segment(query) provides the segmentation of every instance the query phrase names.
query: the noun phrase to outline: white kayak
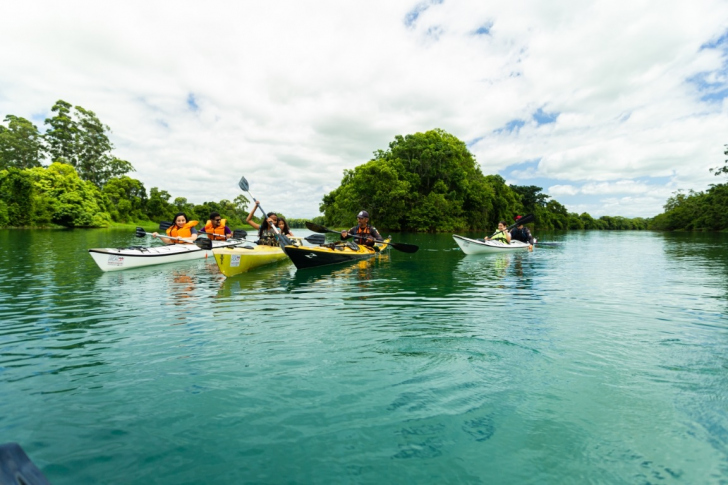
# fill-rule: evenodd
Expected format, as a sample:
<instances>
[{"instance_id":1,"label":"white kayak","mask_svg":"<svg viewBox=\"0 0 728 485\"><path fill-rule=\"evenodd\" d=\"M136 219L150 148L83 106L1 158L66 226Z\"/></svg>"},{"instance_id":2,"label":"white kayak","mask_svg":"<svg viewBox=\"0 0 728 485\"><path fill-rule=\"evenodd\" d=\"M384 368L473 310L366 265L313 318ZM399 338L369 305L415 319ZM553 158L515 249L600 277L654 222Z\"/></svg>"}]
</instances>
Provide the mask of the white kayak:
<instances>
[{"instance_id":1,"label":"white kayak","mask_svg":"<svg viewBox=\"0 0 728 485\"><path fill-rule=\"evenodd\" d=\"M529 244L516 240L512 240L510 244L492 240L486 241L472 239L457 235L453 235L453 237L460 248L466 255L516 251L523 250L528 250Z\"/></svg>"},{"instance_id":2,"label":"white kayak","mask_svg":"<svg viewBox=\"0 0 728 485\"><path fill-rule=\"evenodd\" d=\"M213 257L212 249L208 250L203 249L194 244L174 244L170 245L149 247L135 246L124 248L97 248L89 249L89 253L102 271L118 271L133 268ZM220 248L234 247L249 242L241 239L230 239L226 241L211 241L213 249Z\"/></svg>"}]
</instances>

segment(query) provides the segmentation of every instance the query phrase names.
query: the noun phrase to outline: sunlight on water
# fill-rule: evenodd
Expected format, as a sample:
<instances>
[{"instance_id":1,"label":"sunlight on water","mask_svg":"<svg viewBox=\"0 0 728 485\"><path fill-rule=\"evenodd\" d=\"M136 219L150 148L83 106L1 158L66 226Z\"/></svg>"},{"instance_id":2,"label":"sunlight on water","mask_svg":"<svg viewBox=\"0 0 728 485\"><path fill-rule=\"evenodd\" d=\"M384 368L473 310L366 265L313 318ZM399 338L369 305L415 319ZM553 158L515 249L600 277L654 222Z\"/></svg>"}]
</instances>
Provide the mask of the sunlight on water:
<instances>
[{"instance_id":1,"label":"sunlight on water","mask_svg":"<svg viewBox=\"0 0 728 485\"><path fill-rule=\"evenodd\" d=\"M4 442L18 441L54 484L113 483L717 483L728 481L728 390L727 235L581 232L539 235L560 245L529 252L475 256L463 256L449 235L397 235L397 240L422 247L416 255L392 251L372 261L298 271L286 261L226 280L211 259L102 274L87 253L90 247L121 247L140 243L123 231L103 231L0 231L0 386L0 428Z\"/></svg>"}]
</instances>

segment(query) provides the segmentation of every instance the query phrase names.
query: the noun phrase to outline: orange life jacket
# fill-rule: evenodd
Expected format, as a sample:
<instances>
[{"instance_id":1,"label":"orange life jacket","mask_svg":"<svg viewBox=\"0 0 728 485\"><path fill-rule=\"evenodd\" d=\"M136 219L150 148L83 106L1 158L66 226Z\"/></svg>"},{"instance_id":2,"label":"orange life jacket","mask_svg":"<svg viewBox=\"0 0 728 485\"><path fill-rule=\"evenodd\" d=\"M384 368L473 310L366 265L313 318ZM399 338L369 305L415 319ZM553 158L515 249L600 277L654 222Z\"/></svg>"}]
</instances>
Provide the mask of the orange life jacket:
<instances>
[{"instance_id":1,"label":"orange life jacket","mask_svg":"<svg viewBox=\"0 0 728 485\"><path fill-rule=\"evenodd\" d=\"M216 229L213 225L211 220L207 220L203 231L207 234L209 239L214 240L226 240L225 233L226 219L222 219L220 224Z\"/></svg>"},{"instance_id":2,"label":"orange life jacket","mask_svg":"<svg viewBox=\"0 0 728 485\"><path fill-rule=\"evenodd\" d=\"M188 238L192 236L191 229L197 225L199 221L190 221L180 228L175 224L166 230L166 234L171 237ZM185 241L181 241L173 240L174 243L185 244L191 244Z\"/></svg>"}]
</instances>

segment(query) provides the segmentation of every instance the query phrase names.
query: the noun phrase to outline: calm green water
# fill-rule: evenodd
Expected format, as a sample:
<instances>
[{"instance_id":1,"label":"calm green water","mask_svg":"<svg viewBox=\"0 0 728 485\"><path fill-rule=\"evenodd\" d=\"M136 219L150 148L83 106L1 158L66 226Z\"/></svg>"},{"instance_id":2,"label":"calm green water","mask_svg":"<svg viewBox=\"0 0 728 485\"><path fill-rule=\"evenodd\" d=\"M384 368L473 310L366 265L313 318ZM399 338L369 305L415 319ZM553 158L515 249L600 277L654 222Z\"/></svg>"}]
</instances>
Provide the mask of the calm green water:
<instances>
[{"instance_id":1,"label":"calm green water","mask_svg":"<svg viewBox=\"0 0 728 485\"><path fill-rule=\"evenodd\" d=\"M0 231L0 442L18 441L53 484L322 483L727 483L728 471L728 235L580 232L539 236L564 245L520 254L464 257L449 235L397 235L397 240L422 246L416 255L395 252L365 264L298 271L288 262L226 280L209 260L103 274L88 256L87 248L139 244L127 231L72 231Z\"/></svg>"}]
</instances>

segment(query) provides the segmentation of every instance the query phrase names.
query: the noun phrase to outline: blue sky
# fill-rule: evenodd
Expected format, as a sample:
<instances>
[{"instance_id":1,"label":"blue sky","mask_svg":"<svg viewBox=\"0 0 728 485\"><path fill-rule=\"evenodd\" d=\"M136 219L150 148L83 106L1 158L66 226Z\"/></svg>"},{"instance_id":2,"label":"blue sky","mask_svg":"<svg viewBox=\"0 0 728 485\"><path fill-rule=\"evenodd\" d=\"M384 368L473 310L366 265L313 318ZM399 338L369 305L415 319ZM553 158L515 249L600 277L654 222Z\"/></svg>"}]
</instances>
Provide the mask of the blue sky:
<instances>
[{"instance_id":1,"label":"blue sky","mask_svg":"<svg viewBox=\"0 0 728 485\"><path fill-rule=\"evenodd\" d=\"M134 1L113 4L72 0L61 2L44 1L6 4L0 28L8 42L0 52L0 118L10 114L30 118L40 127L59 98L93 111L111 128L117 156L130 161L147 189L157 186L194 202L236 197L239 176L245 175L264 206L292 217L314 217L324 194L338 186L343 171L365 162L397 136L441 127L466 142L485 174L498 173L515 185L537 185L573 212L598 215L655 216L675 190L703 190L718 180L708 170L724 164L728 130L728 2L712 0L649 2L570 1L558 2L431 1L311 2L176 2L173 10L164 2Z\"/></svg>"}]
</instances>

